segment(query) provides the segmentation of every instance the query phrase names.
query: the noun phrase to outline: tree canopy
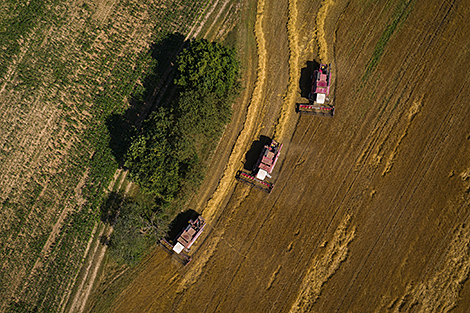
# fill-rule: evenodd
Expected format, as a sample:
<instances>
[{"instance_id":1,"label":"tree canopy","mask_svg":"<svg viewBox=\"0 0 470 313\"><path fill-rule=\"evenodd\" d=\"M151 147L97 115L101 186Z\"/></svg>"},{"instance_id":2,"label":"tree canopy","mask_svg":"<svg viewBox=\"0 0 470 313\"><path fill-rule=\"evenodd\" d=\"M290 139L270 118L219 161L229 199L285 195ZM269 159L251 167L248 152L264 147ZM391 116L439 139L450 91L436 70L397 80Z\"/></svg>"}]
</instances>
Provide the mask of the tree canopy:
<instances>
[{"instance_id":1,"label":"tree canopy","mask_svg":"<svg viewBox=\"0 0 470 313\"><path fill-rule=\"evenodd\" d=\"M222 97L226 97L238 87L239 81L239 63L235 50L216 42L211 42L204 39L200 40L195 40L190 43L189 47L180 54L177 59L178 71L178 76L176 80L176 84L186 90L197 90L203 93L207 93Z\"/></svg>"},{"instance_id":2,"label":"tree canopy","mask_svg":"<svg viewBox=\"0 0 470 313\"><path fill-rule=\"evenodd\" d=\"M193 179L202 180L197 168L203 168L202 162L206 160L222 133L226 124L230 121L232 103L240 91L239 72L239 64L235 50L218 43L201 40L192 40L187 48L177 57L177 77L174 82L179 91L168 108L160 108L149 117L143 125L141 133L134 138L127 153L125 166L129 168L131 177L145 192L150 193L167 202L172 200L179 190L183 180Z\"/></svg>"},{"instance_id":3,"label":"tree canopy","mask_svg":"<svg viewBox=\"0 0 470 313\"><path fill-rule=\"evenodd\" d=\"M174 83L176 94L169 104L159 108L149 116L143 124L139 134L133 136L125 156L125 165L129 170L130 178L140 186L141 195L133 200L127 199L122 202L121 209L115 224L115 230L110 240L111 253L116 260L131 264L138 262L151 241L161 239L167 231L170 221L174 218L189 195L196 191L203 179L208 161L225 127L230 121L233 103L241 88L239 78L240 74L239 63L235 50L218 43L203 40L192 40L186 49L177 57L177 71ZM103 216L107 218L114 212L112 208L104 207Z\"/></svg>"},{"instance_id":4,"label":"tree canopy","mask_svg":"<svg viewBox=\"0 0 470 313\"><path fill-rule=\"evenodd\" d=\"M174 140L176 140L176 135L173 128L174 122L171 115L167 114L164 109L159 109L150 116L145 122L142 128L142 133L134 139L128 151L125 164L130 170L131 177L139 184L142 189L156 195L164 200L170 200L177 190L179 181L179 161L177 157L174 153Z\"/></svg>"}]
</instances>

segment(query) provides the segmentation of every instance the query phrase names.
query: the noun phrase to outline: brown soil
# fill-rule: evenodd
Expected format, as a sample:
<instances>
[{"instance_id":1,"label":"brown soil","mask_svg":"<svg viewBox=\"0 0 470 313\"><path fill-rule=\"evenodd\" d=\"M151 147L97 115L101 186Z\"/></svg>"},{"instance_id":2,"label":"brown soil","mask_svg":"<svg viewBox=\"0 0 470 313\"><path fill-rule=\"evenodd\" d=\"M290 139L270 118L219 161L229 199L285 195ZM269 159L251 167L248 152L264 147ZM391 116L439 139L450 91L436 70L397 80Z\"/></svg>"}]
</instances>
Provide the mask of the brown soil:
<instances>
[{"instance_id":1,"label":"brown soil","mask_svg":"<svg viewBox=\"0 0 470 313\"><path fill-rule=\"evenodd\" d=\"M158 247L143 264L134 281L118 296L110 312L388 312L412 311L417 312L466 311L470 304L469 200L470 180L470 116L468 75L469 57L470 10L464 1L417 0L413 1L291 1L259 0L255 28L257 62L250 52L246 58L251 63L246 72L247 89L213 161L213 170L192 207L208 219L209 227L193 248L194 260L184 268ZM292 115L295 102L300 100L299 89L294 88L300 69L311 59L332 63L335 77L333 99L337 112L333 118ZM283 139L285 150L275 171L276 186L271 196L234 182L235 170L241 169L245 151L260 134ZM241 44L248 52L251 46Z\"/></svg>"}]
</instances>

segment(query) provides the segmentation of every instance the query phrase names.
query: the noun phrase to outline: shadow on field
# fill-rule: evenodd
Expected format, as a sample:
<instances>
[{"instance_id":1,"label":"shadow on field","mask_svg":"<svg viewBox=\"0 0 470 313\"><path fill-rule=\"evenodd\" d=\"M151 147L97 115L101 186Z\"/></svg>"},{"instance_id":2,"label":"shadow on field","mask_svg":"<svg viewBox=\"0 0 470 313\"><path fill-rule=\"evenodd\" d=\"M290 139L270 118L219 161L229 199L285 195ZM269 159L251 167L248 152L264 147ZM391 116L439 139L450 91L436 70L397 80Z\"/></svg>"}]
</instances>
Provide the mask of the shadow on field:
<instances>
[{"instance_id":1,"label":"shadow on field","mask_svg":"<svg viewBox=\"0 0 470 313\"><path fill-rule=\"evenodd\" d=\"M103 203L100 208L100 217L102 222L107 223L113 225L115 222L121 205L124 200L124 196L123 196L122 192L117 192L113 191L108 194L106 199Z\"/></svg>"},{"instance_id":2,"label":"shadow on field","mask_svg":"<svg viewBox=\"0 0 470 313\"><path fill-rule=\"evenodd\" d=\"M256 164L263 150L263 147L271 143L271 139L267 136L261 135L259 140L254 141L251 146L250 150L245 154L246 161L244 165L244 169L248 171L251 171Z\"/></svg>"},{"instance_id":3,"label":"shadow on field","mask_svg":"<svg viewBox=\"0 0 470 313\"><path fill-rule=\"evenodd\" d=\"M311 90L312 76L314 71L319 68L319 63L315 61L307 61L306 66L307 67L302 68L301 71L301 76L299 82L299 86L301 90L301 97L306 98L308 98L308 96Z\"/></svg>"},{"instance_id":4,"label":"shadow on field","mask_svg":"<svg viewBox=\"0 0 470 313\"><path fill-rule=\"evenodd\" d=\"M179 50L185 43L184 37L180 32L167 35L157 42L152 45L149 52L151 59L151 66L141 84L134 87L134 91L131 99L129 99L129 108L122 114L115 113L107 117L106 121L106 125L110 135L109 147L111 148L113 155L121 167L124 162L124 158L127 150L130 146L132 137L137 134L142 122L147 116L154 105L155 100L159 94L164 88L166 83L171 86L166 89L173 90L172 86L173 80L167 81L169 74L173 71L175 58ZM137 68L143 64L136 64Z\"/></svg>"},{"instance_id":5,"label":"shadow on field","mask_svg":"<svg viewBox=\"0 0 470 313\"><path fill-rule=\"evenodd\" d=\"M172 242L184 229L187 225L189 221L189 220L194 219L193 220L197 218L200 214L195 211L191 209L188 210L177 215L177 217L171 222L167 236L165 237L168 241Z\"/></svg>"}]
</instances>

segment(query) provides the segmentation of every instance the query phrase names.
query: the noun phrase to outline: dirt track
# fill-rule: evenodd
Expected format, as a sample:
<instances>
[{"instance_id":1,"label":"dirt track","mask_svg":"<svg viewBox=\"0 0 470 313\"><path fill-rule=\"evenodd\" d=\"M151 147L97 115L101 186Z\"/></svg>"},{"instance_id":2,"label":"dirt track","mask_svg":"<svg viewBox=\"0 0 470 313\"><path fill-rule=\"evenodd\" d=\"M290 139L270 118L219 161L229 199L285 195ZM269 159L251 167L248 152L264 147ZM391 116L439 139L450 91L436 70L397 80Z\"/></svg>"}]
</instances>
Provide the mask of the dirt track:
<instances>
[{"instance_id":1,"label":"dirt track","mask_svg":"<svg viewBox=\"0 0 470 313\"><path fill-rule=\"evenodd\" d=\"M388 311L441 312L456 306L454 311L465 312L470 305L469 201L470 179L470 114L468 82L469 55L470 9L464 1L382 1L377 3L360 1L259 1L256 36L265 38L265 45L258 45L259 62L254 94L260 90L259 118L247 134L253 142L260 134L270 136L282 134L285 150L276 170L276 189L269 195L230 180L208 209L196 208L210 219L209 229L195 246L194 261L183 269L162 250L156 249L133 284L117 299L113 312L189 312L253 312L381 312ZM298 70L314 58L318 61L332 62L336 73L334 99L337 111L334 118L289 115L285 105L294 98L294 88L289 83L289 68ZM296 14L298 61L288 52L296 47L287 26L292 14ZM328 47L318 48L322 35ZM244 123L249 123L253 116L249 115Z\"/></svg>"}]
</instances>

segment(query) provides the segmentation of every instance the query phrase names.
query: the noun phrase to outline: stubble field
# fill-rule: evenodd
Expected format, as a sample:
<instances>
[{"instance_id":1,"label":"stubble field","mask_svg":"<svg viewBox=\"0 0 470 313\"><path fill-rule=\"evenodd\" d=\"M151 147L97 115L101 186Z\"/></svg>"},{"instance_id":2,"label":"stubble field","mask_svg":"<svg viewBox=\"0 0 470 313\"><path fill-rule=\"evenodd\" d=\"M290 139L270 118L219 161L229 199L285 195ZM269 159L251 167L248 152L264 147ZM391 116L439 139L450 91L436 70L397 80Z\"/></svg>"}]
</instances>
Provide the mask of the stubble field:
<instances>
[{"instance_id":1,"label":"stubble field","mask_svg":"<svg viewBox=\"0 0 470 313\"><path fill-rule=\"evenodd\" d=\"M133 282L115 298L114 305L103 310L114 312L384 312L440 312L444 311L465 312L470 305L469 201L470 179L470 106L468 76L469 61L470 7L463 1L390 0L386 1L280 1L258 0L252 25L256 42L257 65L246 71L245 76L254 80L253 88L246 88L240 107L247 113L244 121L235 120L229 128L237 134L229 153L215 154L213 177L217 177L215 187L209 176L206 183L214 192L203 192L193 203L193 209L202 213L210 225L193 250L194 260L184 269L159 247L142 265ZM334 100L337 114L332 118L297 116L294 111L295 103L302 100L299 82L303 67L312 60L331 63L334 70ZM234 181L234 173L242 167L245 153L261 134L284 142L283 154L275 171L276 186L271 196Z\"/></svg>"}]
</instances>

